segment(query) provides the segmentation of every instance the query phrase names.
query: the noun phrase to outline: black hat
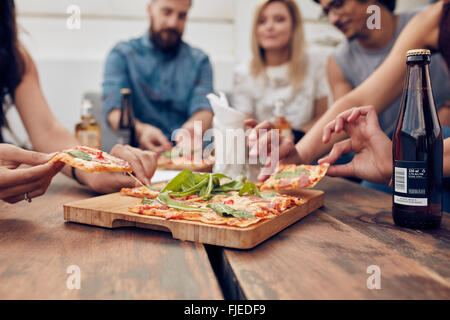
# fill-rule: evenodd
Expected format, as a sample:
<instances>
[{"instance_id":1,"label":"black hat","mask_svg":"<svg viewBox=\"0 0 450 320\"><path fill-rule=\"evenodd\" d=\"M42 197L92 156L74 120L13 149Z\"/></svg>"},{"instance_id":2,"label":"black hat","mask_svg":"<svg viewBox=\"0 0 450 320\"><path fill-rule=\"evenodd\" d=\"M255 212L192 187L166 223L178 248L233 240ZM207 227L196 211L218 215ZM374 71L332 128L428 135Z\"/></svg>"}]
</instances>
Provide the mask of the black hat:
<instances>
[{"instance_id":1,"label":"black hat","mask_svg":"<svg viewBox=\"0 0 450 320\"><path fill-rule=\"evenodd\" d=\"M396 0L377 0L377 2L378 2L385 6L389 11L393 12L395 10L396 4ZM313 0L314 2L319 3L319 0ZM362 2L361 0L360 2Z\"/></svg>"}]
</instances>

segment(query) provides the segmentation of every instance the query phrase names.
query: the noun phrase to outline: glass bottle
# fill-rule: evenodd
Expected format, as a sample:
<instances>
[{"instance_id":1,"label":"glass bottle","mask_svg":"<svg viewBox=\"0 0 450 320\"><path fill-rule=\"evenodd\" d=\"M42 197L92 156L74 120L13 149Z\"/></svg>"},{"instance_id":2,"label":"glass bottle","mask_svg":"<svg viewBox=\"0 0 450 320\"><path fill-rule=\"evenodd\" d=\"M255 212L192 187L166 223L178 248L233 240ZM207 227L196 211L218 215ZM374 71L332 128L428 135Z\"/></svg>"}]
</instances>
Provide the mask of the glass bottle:
<instances>
[{"instance_id":1,"label":"glass bottle","mask_svg":"<svg viewBox=\"0 0 450 320\"><path fill-rule=\"evenodd\" d=\"M408 50L406 60L407 68L401 107L393 138L393 194L392 209L394 222L398 225L417 229L431 228L440 226L442 218L443 168L443 137L433 97L429 72L429 66L431 59L430 51L425 49Z\"/></svg>"},{"instance_id":2,"label":"glass bottle","mask_svg":"<svg viewBox=\"0 0 450 320\"><path fill-rule=\"evenodd\" d=\"M86 146L98 149L102 148L101 147L101 133L100 126L93 116L92 113L92 103L87 99L83 99L81 106L81 121L76 124L75 129L75 134L80 144Z\"/></svg>"},{"instance_id":3,"label":"glass bottle","mask_svg":"<svg viewBox=\"0 0 450 320\"><path fill-rule=\"evenodd\" d=\"M275 103L274 115L271 121L274 127L274 129L276 129L280 130L280 136L283 136L292 140L294 140L293 132L292 131L292 127L290 123L285 117L284 106L285 108L285 102L282 100L277 100Z\"/></svg>"},{"instance_id":4,"label":"glass bottle","mask_svg":"<svg viewBox=\"0 0 450 320\"><path fill-rule=\"evenodd\" d=\"M118 144L129 145L135 148L139 146L136 135L134 115L132 104L131 94L131 90L127 88L124 88L120 90L122 96L121 101L121 112L119 124L118 129L116 133L118 140Z\"/></svg>"}]
</instances>

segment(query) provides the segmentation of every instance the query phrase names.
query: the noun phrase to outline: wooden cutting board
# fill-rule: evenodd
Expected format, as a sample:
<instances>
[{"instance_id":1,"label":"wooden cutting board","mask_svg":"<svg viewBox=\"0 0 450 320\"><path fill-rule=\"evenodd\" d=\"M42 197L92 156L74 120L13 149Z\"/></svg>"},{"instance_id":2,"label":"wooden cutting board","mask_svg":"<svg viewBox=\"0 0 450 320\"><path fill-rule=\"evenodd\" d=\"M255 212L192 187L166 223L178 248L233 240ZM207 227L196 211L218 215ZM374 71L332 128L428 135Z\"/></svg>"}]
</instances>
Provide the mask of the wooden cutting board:
<instances>
[{"instance_id":1,"label":"wooden cutting board","mask_svg":"<svg viewBox=\"0 0 450 320\"><path fill-rule=\"evenodd\" d=\"M67 221L108 228L135 227L171 232L174 239L193 241L208 244L233 248L244 249L252 248L294 223L323 205L324 201L324 192L319 190L299 190L287 194L301 196L307 200L303 205L293 208L278 217L260 222L246 228L242 228L218 225L209 225L198 222L179 220L167 220L163 218L135 214L128 212L128 208L139 203L140 199L123 195L116 193L73 202L64 205L64 219Z\"/></svg>"}]
</instances>

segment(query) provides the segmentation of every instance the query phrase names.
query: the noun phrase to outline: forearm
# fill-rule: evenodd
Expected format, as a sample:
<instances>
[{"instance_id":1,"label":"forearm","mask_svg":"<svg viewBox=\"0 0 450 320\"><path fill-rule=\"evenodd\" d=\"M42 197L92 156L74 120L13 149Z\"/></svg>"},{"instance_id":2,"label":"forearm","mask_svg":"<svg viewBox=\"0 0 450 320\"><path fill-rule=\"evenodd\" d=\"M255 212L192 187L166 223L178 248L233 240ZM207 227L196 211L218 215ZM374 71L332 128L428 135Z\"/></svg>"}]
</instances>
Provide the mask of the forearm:
<instances>
[{"instance_id":1,"label":"forearm","mask_svg":"<svg viewBox=\"0 0 450 320\"><path fill-rule=\"evenodd\" d=\"M444 160L443 167L443 173L444 177L450 177L450 138L448 138L444 140L444 157L443 162Z\"/></svg>"},{"instance_id":2,"label":"forearm","mask_svg":"<svg viewBox=\"0 0 450 320\"><path fill-rule=\"evenodd\" d=\"M328 107L328 97L322 97L324 98L315 99L314 104L314 115L313 119L306 124L301 127L301 130L305 132L309 131L325 112L327 111Z\"/></svg>"},{"instance_id":3,"label":"forearm","mask_svg":"<svg viewBox=\"0 0 450 320\"><path fill-rule=\"evenodd\" d=\"M320 116L316 116L316 117L306 124L301 127L300 129L304 132L308 132L320 118Z\"/></svg>"},{"instance_id":4,"label":"forearm","mask_svg":"<svg viewBox=\"0 0 450 320\"><path fill-rule=\"evenodd\" d=\"M447 101L447 104L443 106L439 109L438 114L441 126L445 126L449 127L450 125L450 101Z\"/></svg>"},{"instance_id":5,"label":"forearm","mask_svg":"<svg viewBox=\"0 0 450 320\"><path fill-rule=\"evenodd\" d=\"M337 142L343 140L346 136L344 133L334 134L329 142L325 144L322 141L323 129L329 122L333 120L341 113L346 110L363 104L363 101L354 96L353 92L336 101L319 119L316 120L314 124L301 140L297 143L296 148L302 163L311 163L331 150L332 146Z\"/></svg>"},{"instance_id":6,"label":"forearm","mask_svg":"<svg viewBox=\"0 0 450 320\"><path fill-rule=\"evenodd\" d=\"M79 144L78 140L63 126L59 122L55 120L50 127L46 130L42 131L40 139L33 139L33 149L40 152L46 153L50 153L62 151L73 147ZM60 171L70 178L72 176L70 166L66 166Z\"/></svg>"},{"instance_id":7,"label":"forearm","mask_svg":"<svg viewBox=\"0 0 450 320\"><path fill-rule=\"evenodd\" d=\"M202 133L203 133L208 129L211 127L213 117L213 113L209 110L200 110L196 112L195 112L183 126L184 127L189 127L194 125L194 123L200 121L202 126Z\"/></svg>"},{"instance_id":8,"label":"forearm","mask_svg":"<svg viewBox=\"0 0 450 320\"><path fill-rule=\"evenodd\" d=\"M121 112L122 111L118 109L114 109L110 111L108 115L108 121L110 126L113 131L117 131L119 124Z\"/></svg>"}]
</instances>

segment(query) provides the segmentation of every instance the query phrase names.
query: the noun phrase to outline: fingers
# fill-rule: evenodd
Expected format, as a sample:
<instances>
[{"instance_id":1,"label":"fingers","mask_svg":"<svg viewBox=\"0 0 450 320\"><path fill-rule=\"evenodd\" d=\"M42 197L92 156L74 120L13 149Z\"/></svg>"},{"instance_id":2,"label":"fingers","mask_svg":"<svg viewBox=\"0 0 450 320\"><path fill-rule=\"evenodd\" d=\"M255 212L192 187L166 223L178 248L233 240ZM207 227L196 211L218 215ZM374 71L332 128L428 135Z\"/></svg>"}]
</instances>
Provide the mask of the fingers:
<instances>
[{"instance_id":1,"label":"fingers","mask_svg":"<svg viewBox=\"0 0 450 320\"><path fill-rule=\"evenodd\" d=\"M0 188L9 187L15 185L19 185L31 183L43 179L47 178L52 177L60 171L64 167L64 163L60 162L47 162L47 163L29 168L21 168L12 170L8 170L3 173L3 177L0 181Z\"/></svg>"},{"instance_id":2,"label":"fingers","mask_svg":"<svg viewBox=\"0 0 450 320\"><path fill-rule=\"evenodd\" d=\"M153 136L152 142L157 142L162 148L163 149L168 151L169 150L172 148L172 144L162 132L159 132Z\"/></svg>"},{"instance_id":3,"label":"fingers","mask_svg":"<svg viewBox=\"0 0 450 320\"><path fill-rule=\"evenodd\" d=\"M140 158L137 155L136 149L129 146L115 145L111 151L111 155L115 156L124 160L128 162L132 168L135 173L135 174L140 176L142 180L139 180L145 184L146 182L147 184L147 178L143 176L144 168Z\"/></svg>"},{"instance_id":4,"label":"fingers","mask_svg":"<svg viewBox=\"0 0 450 320\"><path fill-rule=\"evenodd\" d=\"M363 107L353 108L345 111L339 114L335 119L331 121L324 127L322 139L323 143L327 143L330 141L332 133L340 133L341 131L346 129L346 124L355 122L362 116L368 116L372 122L375 121L378 125L378 120L376 114L374 106L361 106Z\"/></svg>"},{"instance_id":5,"label":"fingers","mask_svg":"<svg viewBox=\"0 0 450 320\"><path fill-rule=\"evenodd\" d=\"M374 107L372 106L363 106L361 107L352 109L350 115L348 115L347 120L348 122L352 122L356 120L358 117L363 116L368 116L369 114L374 115L376 115L376 112Z\"/></svg>"},{"instance_id":6,"label":"fingers","mask_svg":"<svg viewBox=\"0 0 450 320\"><path fill-rule=\"evenodd\" d=\"M25 194L27 193L28 198L31 199L36 198L44 194L48 188L52 178L47 178L34 183L23 185L9 189L0 191L0 198L7 202L12 204L20 201L25 200Z\"/></svg>"},{"instance_id":7,"label":"fingers","mask_svg":"<svg viewBox=\"0 0 450 320\"><path fill-rule=\"evenodd\" d=\"M161 146L150 141L147 141L140 143L141 147L142 147L147 150L150 151L158 153L161 153L165 151L165 149Z\"/></svg>"},{"instance_id":8,"label":"fingers","mask_svg":"<svg viewBox=\"0 0 450 320\"><path fill-rule=\"evenodd\" d=\"M348 153L352 151L352 144L350 139L346 139L346 140L339 142L335 144L334 145L330 153L325 157L318 160L318 164L328 163L332 164L333 163L343 154Z\"/></svg>"},{"instance_id":9,"label":"fingers","mask_svg":"<svg viewBox=\"0 0 450 320\"><path fill-rule=\"evenodd\" d=\"M330 141L332 133L334 132L336 125L336 120L333 120L330 122L324 127L323 132L322 141L323 143L327 143Z\"/></svg>"},{"instance_id":10,"label":"fingers","mask_svg":"<svg viewBox=\"0 0 450 320\"><path fill-rule=\"evenodd\" d=\"M6 145L2 144L1 149L1 160L7 162L12 161L16 163L32 165L33 166L43 164L49 161L54 154L49 154L32 151L25 150L11 145Z\"/></svg>"},{"instance_id":11,"label":"fingers","mask_svg":"<svg viewBox=\"0 0 450 320\"><path fill-rule=\"evenodd\" d=\"M30 198L34 198L43 195L46 191L53 177L64 167L63 163L58 162L56 163L48 163L31 168L2 171L2 185L0 188L0 198L10 203L15 203L24 199L24 194L27 192Z\"/></svg>"},{"instance_id":12,"label":"fingers","mask_svg":"<svg viewBox=\"0 0 450 320\"><path fill-rule=\"evenodd\" d=\"M157 154L153 152L149 151L139 151L136 155L140 162L141 162L143 170L142 172L135 171L135 174L138 179L138 180L142 181L146 184L150 184L151 178L153 175L156 169L157 165Z\"/></svg>"},{"instance_id":13,"label":"fingers","mask_svg":"<svg viewBox=\"0 0 450 320\"><path fill-rule=\"evenodd\" d=\"M250 152L249 153L250 157L256 157L258 154L258 144L261 147L269 145L270 141L266 139L270 139L271 135L267 134L272 130L272 125L269 121L265 121L260 123L253 128L250 132L248 141L249 147Z\"/></svg>"},{"instance_id":14,"label":"fingers","mask_svg":"<svg viewBox=\"0 0 450 320\"><path fill-rule=\"evenodd\" d=\"M326 174L329 176L334 177L340 177L344 176L349 177L355 176L354 171L354 166L353 161L351 162L346 164L340 165L333 165L329 167Z\"/></svg>"},{"instance_id":15,"label":"fingers","mask_svg":"<svg viewBox=\"0 0 450 320\"><path fill-rule=\"evenodd\" d=\"M156 163L157 155L150 151L143 151L139 149L128 146L116 145L111 152L112 155L120 158L129 162L136 176L139 180L145 184L149 184L151 179L156 169Z\"/></svg>"},{"instance_id":16,"label":"fingers","mask_svg":"<svg viewBox=\"0 0 450 320\"><path fill-rule=\"evenodd\" d=\"M148 125L142 133L139 139L139 145L145 149L150 150L156 152L161 152L166 150L170 150L172 148L172 144L162 132L162 131L156 128L149 126Z\"/></svg>"},{"instance_id":17,"label":"fingers","mask_svg":"<svg viewBox=\"0 0 450 320\"><path fill-rule=\"evenodd\" d=\"M276 168L277 168L279 162L276 158L275 161L272 161L270 157L269 159L270 160L266 162L265 166L261 169L257 179L262 182L266 180L274 173Z\"/></svg>"},{"instance_id":18,"label":"fingers","mask_svg":"<svg viewBox=\"0 0 450 320\"><path fill-rule=\"evenodd\" d=\"M252 128L255 128L259 123L259 122L253 119L248 119L244 121L244 124Z\"/></svg>"},{"instance_id":19,"label":"fingers","mask_svg":"<svg viewBox=\"0 0 450 320\"><path fill-rule=\"evenodd\" d=\"M126 174L118 173L104 172L99 173L91 173L89 176L89 187L93 190L99 193L109 193L116 192L120 190L120 188L130 188L138 186L137 182L132 178Z\"/></svg>"}]
</instances>

